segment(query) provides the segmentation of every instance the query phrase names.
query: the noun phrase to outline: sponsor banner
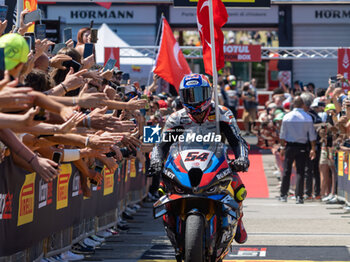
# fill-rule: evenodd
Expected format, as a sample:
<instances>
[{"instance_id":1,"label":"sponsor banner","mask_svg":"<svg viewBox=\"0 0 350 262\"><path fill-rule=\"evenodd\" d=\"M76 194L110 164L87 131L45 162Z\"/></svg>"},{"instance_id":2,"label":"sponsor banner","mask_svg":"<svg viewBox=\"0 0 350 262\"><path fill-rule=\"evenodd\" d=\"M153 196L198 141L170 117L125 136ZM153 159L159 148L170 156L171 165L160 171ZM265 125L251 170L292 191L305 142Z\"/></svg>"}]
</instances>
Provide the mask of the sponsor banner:
<instances>
[{"instance_id":1,"label":"sponsor banner","mask_svg":"<svg viewBox=\"0 0 350 262\"><path fill-rule=\"evenodd\" d=\"M344 198L349 204L350 202L350 173L348 169L348 168L350 164L350 154L349 154L342 152L338 152L338 156L336 160L338 164L337 166L338 180L337 186L338 196Z\"/></svg>"},{"instance_id":2,"label":"sponsor banner","mask_svg":"<svg viewBox=\"0 0 350 262\"><path fill-rule=\"evenodd\" d=\"M222 0L226 7L270 7L271 3L271 0ZM183 7L193 6L197 6L198 0L173 0L174 6Z\"/></svg>"},{"instance_id":3,"label":"sponsor banner","mask_svg":"<svg viewBox=\"0 0 350 262\"><path fill-rule=\"evenodd\" d=\"M229 15L226 25L231 25L254 24L278 24L279 21L278 12L279 11L278 6L274 5L267 9L232 9L227 9L228 17ZM197 15L195 8L178 8L170 6L170 15L169 24L192 24L198 26L196 21Z\"/></svg>"},{"instance_id":4,"label":"sponsor banner","mask_svg":"<svg viewBox=\"0 0 350 262\"><path fill-rule=\"evenodd\" d=\"M104 187L103 194L104 196L113 193L114 183L114 175L109 169L105 168L104 171L104 181L103 179Z\"/></svg>"},{"instance_id":5,"label":"sponsor banner","mask_svg":"<svg viewBox=\"0 0 350 262\"><path fill-rule=\"evenodd\" d=\"M348 157L349 159L348 153L344 153L343 160L343 173L344 179L347 179L349 173L348 170Z\"/></svg>"},{"instance_id":6,"label":"sponsor banner","mask_svg":"<svg viewBox=\"0 0 350 262\"><path fill-rule=\"evenodd\" d=\"M80 183L80 175L76 167L70 164L64 164L60 167L62 171L58 178L49 183L47 183L34 173L30 174L26 171L14 165L11 158L6 158L0 165L0 203L0 257L4 256L8 256L25 249L55 233L72 226L78 223L84 219L102 215L109 211L117 208L119 203L124 200L131 191L140 191L145 187L146 183L145 177L140 171L138 160L129 163L139 168L129 166L128 170L135 170L136 177L125 180L128 176L126 166L126 161L122 162L115 173L111 173L108 169L104 168L104 182L94 190L91 191L91 197L84 200Z\"/></svg>"},{"instance_id":7,"label":"sponsor banner","mask_svg":"<svg viewBox=\"0 0 350 262\"><path fill-rule=\"evenodd\" d=\"M57 201L56 208L57 210L68 206L68 191L70 176L72 172L71 165L69 164L62 164L61 167L61 171L57 179Z\"/></svg>"},{"instance_id":8,"label":"sponsor banner","mask_svg":"<svg viewBox=\"0 0 350 262\"><path fill-rule=\"evenodd\" d=\"M350 5L292 5L292 23L295 24L350 24Z\"/></svg>"},{"instance_id":9,"label":"sponsor banner","mask_svg":"<svg viewBox=\"0 0 350 262\"><path fill-rule=\"evenodd\" d=\"M74 197L79 196L82 192L80 186L80 173L77 171L73 173L72 186L72 197Z\"/></svg>"},{"instance_id":10,"label":"sponsor banner","mask_svg":"<svg viewBox=\"0 0 350 262\"><path fill-rule=\"evenodd\" d=\"M136 172L135 159L131 159L133 160L130 160L130 178L135 178L136 176Z\"/></svg>"},{"instance_id":11,"label":"sponsor banner","mask_svg":"<svg viewBox=\"0 0 350 262\"><path fill-rule=\"evenodd\" d=\"M36 173L32 173L25 176L25 181L21 189L19 199L18 220L17 225L20 226L29 223L33 221L34 211L34 197L35 189L34 189Z\"/></svg>"},{"instance_id":12,"label":"sponsor banner","mask_svg":"<svg viewBox=\"0 0 350 262\"><path fill-rule=\"evenodd\" d=\"M77 5L69 6L47 5L47 19L57 19L60 17L64 17L66 20L66 24L89 24L92 19L95 24L104 24L102 23L111 24L156 24L156 7L154 6L131 5L119 6L113 6L109 9L99 6L87 6Z\"/></svg>"},{"instance_id":13,"label":"sponsor banner","mask_svg":"<svg viewBox=\"0 0 350 262\"><path fill-rule=\"evenodd\" d=\"M338 176L343 176L343 168L344 156L344 152L338 152Z\"/></svg>"},{"instance_id":14,"label":"sponsor banner","mask_svg":"<svg viewBox=\"0 0 350 262\"><path fill-rule=\"evenodd\" d=\"M350 78L349 74L350 72L350 49L348 48L339 48L338 51L338 74L342 74L344 77L344 78L349 80ZM350 90L350 85L344 82L342 85L342 88L346 91Z\"/></svg>"},{"instance_id":15,"label":"sponsor banner","mask_svg":"<svg viewBox=\"0 0 350 262\"><path fill-rule=\"evenodd\" d=\"M53 188L53 183L51 182L47 183L42 179L40 179L39 182L39 201L38 208L41 208L46 206L52 203L52 199L53 195L52 194Z\"/></svg>"},{"instance_id":16,"label":"sponsor banner","mask_svg":"<svg viewBox=\"0 0 350 262\"><path fill-rule=\"evenodd\" d=\"M348 168L350 164L350 154L348 155ZM348 181L350 181L350 173L348 169ZM349 194L350 194L350 190L349 190ZM350 182L349 183L350 183Z\"/></svg>"},{"instance_id":17,"label":"sponsor banner","mask_svg":"<svg viewBox=\"0 0 350 262\"><path fill-rule=\"evenodd\" d=\"M261 60L261 46L259 45L233 45L227 44L229 45L224 45L224 53L225 61L244 62L260 62Z\"/></svg>"},{"instance_id":18,"label":"sponsor banner","mask_svg":"<svg viewBox=\"0 0 350 262\"><path fill-rule=\"evenodd\" d=\"M0 220L12 219L12 208L13 194L6 193L8 194L0 194Z\"/></svg>"}]
</instances>

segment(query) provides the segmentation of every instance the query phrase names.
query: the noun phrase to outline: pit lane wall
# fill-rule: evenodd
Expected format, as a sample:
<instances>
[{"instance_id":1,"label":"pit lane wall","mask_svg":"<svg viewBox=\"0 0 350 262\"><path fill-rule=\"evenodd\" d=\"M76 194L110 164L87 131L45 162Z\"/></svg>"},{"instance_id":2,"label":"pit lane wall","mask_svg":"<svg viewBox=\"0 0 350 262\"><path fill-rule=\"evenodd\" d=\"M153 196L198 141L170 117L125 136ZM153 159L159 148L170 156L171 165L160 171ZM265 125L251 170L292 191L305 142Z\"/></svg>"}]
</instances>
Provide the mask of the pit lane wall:
<instances>
[{"instance_id":1,"label":"pit lane wall","mask_svg":"<svg viewBox=\"0 0 350 262\"><path fill-rule=\"evenodd\" d=\"M349 206L350 204L350 174L349 170L350 158L350 154L345 152L339 151L336 155L336 162L335 160L336 165L337 175L337 191L338 198L345 201Z\"/></svg>"},{"instance_id":2,"label":"pit lane wall","mask_svg":"<svg viewBox=\"0 0 350 262\"><path fill-rule=\"evenodd\" d=\"M77 168L69 163L62 163L60 175L54 181L47 183L35 173L30 173L14 165L11 158L6 158L0 165L0 261L32 261L39 260L44 254L53 255L69 249L70 245L98 231L114 225L118 213L122 212L127 204L140 201L146 194L147 183L146 178L143 174L143 165L136 160L123 161L116 172L112 173L105 167L103 171L104 178L102 184L98 186L90 185L92 193L90 198L84 197L80 187L80 177Z\"/></svg>"}]
</instances>

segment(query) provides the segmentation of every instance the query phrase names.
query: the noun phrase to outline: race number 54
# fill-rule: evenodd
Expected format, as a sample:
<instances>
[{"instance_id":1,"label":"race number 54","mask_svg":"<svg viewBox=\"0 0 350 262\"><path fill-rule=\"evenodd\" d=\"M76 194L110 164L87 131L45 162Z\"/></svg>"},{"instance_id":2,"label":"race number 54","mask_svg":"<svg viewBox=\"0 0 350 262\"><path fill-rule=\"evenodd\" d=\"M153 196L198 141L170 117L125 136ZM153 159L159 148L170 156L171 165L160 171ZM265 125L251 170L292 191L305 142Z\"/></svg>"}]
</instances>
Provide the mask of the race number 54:
<instances>
[{"instance_id":1,"label":"race number 54","mask_svg":"<svg viewBox=\"0 0 350 262\"><path fill-rule=\"evenodd\" d=\"M189 152L186 157L185 160L186 161L193 161L195 160L206 161L209 155L209 153L205 153L199 154L199 152Z\"/></svg>"}]
</instances>

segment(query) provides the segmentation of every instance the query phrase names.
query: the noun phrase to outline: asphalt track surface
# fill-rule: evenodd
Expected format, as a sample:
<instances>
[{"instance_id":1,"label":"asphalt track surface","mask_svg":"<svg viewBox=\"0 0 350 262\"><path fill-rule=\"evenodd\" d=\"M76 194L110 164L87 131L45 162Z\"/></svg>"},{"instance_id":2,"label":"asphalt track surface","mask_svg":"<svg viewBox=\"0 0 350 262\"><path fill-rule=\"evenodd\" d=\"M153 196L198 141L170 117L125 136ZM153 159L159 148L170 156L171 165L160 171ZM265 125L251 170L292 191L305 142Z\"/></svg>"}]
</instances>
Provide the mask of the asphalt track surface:
<instances>
[{"instance_id":1,"label":"asphalt track surface","mask_svg":"<svg viewBox=\"0 0 350 262\"><path fill-rule=\"evenodd\" d=\"M288 204L277 201L278 191L278 182L273 173L274 169L273 158L268 152L262 152L263 163L269 190L269 198L250 198L244 201L244 223L249 236L248 241L243 245L233 244L230 252L223 261L250 262L283 262L342 261L350 261L350 214L345 212L341 205L328 205L318 202L307 202L303 205L296 205L294 200L288 200ZM175 261L173 249L165 234L161 220L154 220L152 216L152 203L143 203L143 207L134 215L134 219L129 221L130 230L119 235L111 237L99 248L93 256L86 257L84 261L149 262L164 262Z\"/></svg>"}]
</instances>

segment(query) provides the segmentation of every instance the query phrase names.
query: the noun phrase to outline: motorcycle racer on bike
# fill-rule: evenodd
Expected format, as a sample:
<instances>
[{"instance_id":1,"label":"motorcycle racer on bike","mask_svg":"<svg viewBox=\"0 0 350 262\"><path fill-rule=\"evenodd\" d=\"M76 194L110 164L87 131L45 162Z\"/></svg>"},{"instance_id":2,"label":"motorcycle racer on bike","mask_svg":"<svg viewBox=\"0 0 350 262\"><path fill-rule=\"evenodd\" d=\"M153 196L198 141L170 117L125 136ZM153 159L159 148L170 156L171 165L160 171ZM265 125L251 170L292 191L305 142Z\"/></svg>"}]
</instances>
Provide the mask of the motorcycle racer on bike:
<instances>
[{"instance_id":1,"label":"motorcycle racer on bike","mask_svg":"<svg viewBox=\"0 0 350 262\"><path fill-rule=\"evenodd\" d=\"M215 117L219 117L220 131L222 135L226 138L235 155L235 159L232 163L235 172L232 172L233 180L231 185L234 190L234 198L240 205L241 210L243 208L242 202L246 196L246 190L237 172L241 171L246 172L249 166L248 153L248 146L245 140L241 137L240 132L233 114L228 108L219 105L219 116L215 116L215 104L212 100L212 87L207 77L200 74L189 74L184 77L179 87L180 98L184 108L172 114L168 117L161 137L181 135L184 131L199 127L207 132L215 132L216 128L216 124ZM160 175L163 167L163 161L166 157L173 142L171 139L166 139L165 142L162 141L154 147L151 156L151 160L150 167L148 172L155 175ZM243 212L241 212L235 237L236 242L242 244L246 242L247 238L247 234L242 222Z\"/></svg>"}]
</instances>

